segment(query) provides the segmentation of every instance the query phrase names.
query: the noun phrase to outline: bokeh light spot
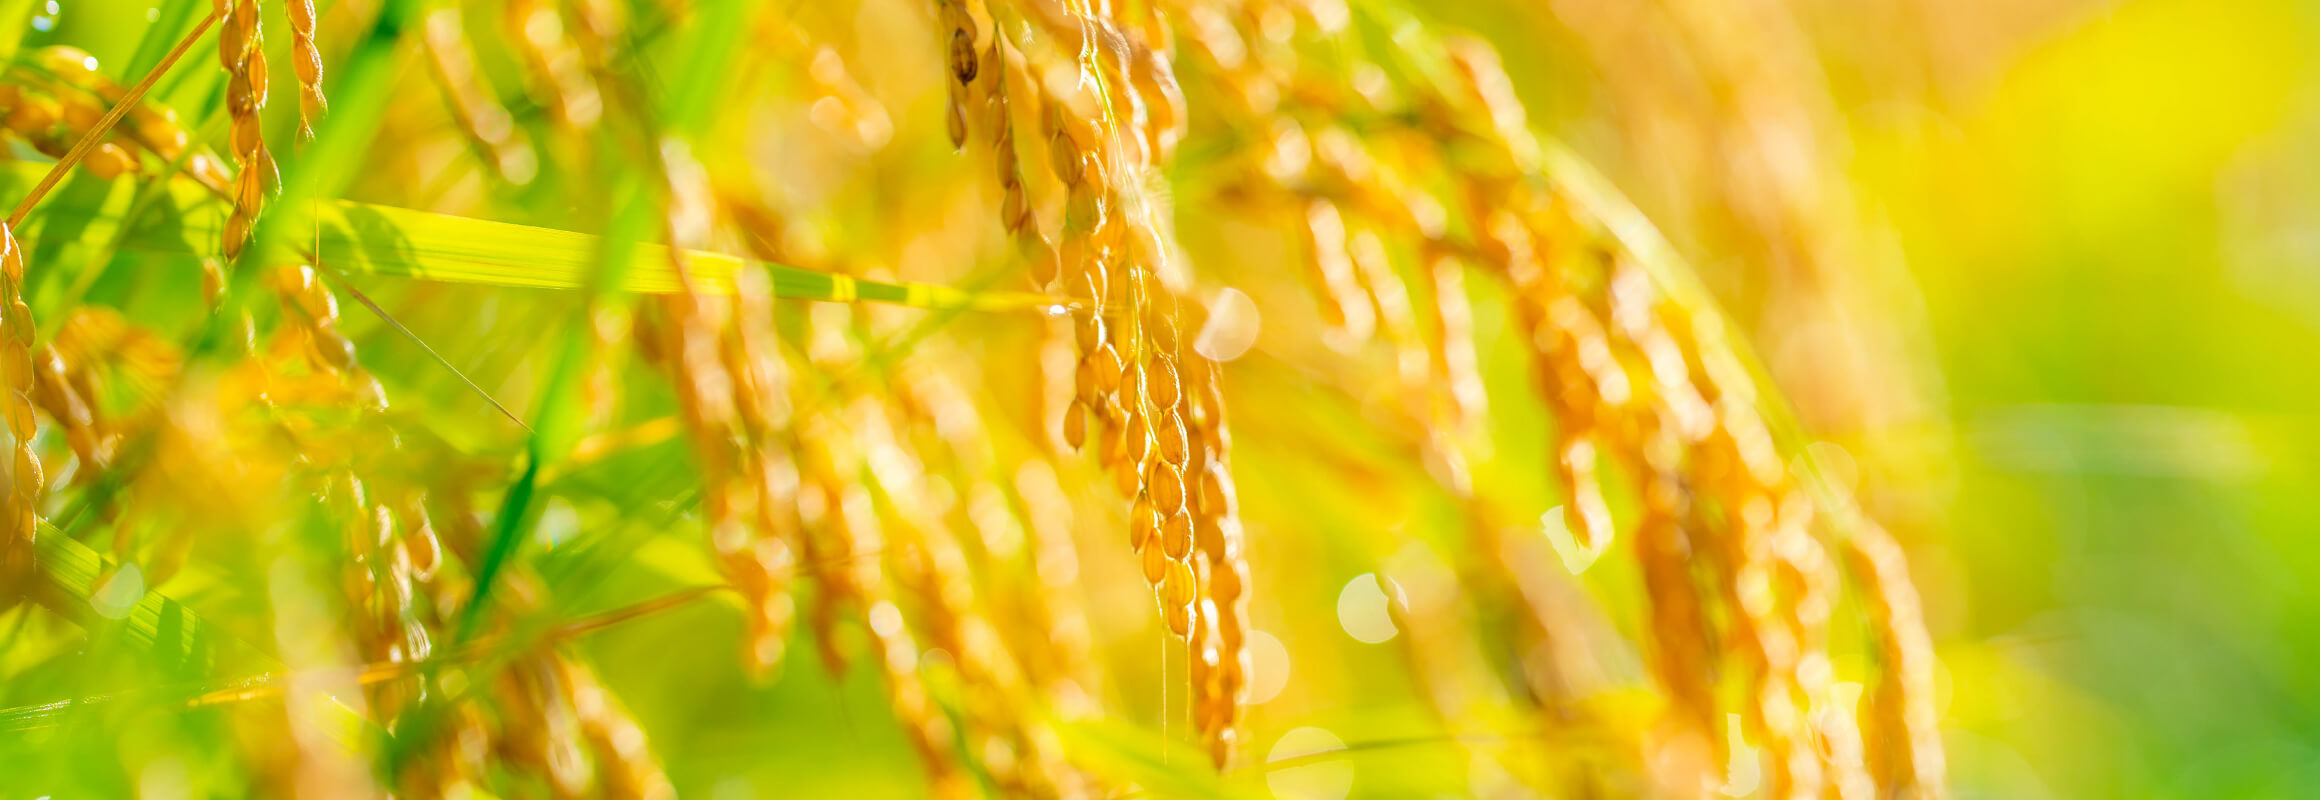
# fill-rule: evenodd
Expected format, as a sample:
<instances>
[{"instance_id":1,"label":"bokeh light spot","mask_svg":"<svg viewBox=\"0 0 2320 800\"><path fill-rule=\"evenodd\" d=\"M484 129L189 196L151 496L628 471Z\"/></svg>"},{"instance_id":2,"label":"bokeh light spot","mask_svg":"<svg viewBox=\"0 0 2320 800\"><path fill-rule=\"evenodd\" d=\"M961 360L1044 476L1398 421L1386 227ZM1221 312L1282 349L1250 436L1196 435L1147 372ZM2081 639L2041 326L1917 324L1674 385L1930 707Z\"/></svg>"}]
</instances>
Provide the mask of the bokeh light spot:
<instances>
[{"instance_id":1,"label":"bokeh light spot","mask_svg":"<svg viewBox=\"0 0 2320 800\"><path fill-rule=\"evenodd\" d=\"M1343 800L1350 792L1354 775L1352 766L1341 759L1326 759L1273 770L1267 776L1267 785L1276 796L1288 800ZM1327 730L1313 727L1301 727L1286 732L1275 743L1268 755L1267 762L1278 762L1310 755L1340 751L1345 748L1343 741Z\"/></svg>"},{"instance_id":2,"label":"bokeh light spot","mask_svg":"<svg viewBox=\"0 0 2320 800\"><path fill-rule=\"evenodd\" d=\"M1601 551L1589 549L1579 544L1569 528L1565 506L1556 506L1541 516L1542 531L1570 573L1576 576L1586 571L1601 555Z\"/></svg>"},{"instance_id":3,"label":"bokeh light spot","mask_svg":"<svg viewBox=\"0 0 2320 800\"><path fill-rule=\"evenodd\" d=\"M1193 343L1194 350L1205 358L1221 363L1237 359L1253 346L1261 326L1261 318L1253 300L1238 289L1228 287L1219 291L1209 305L1209 316Z\"/></svg>"},{"instance_id":4,"label":"bokeh light spot","mask_svg":"<svg viewBox=\"0 0 2320 800\"><path fill-rule=\"evenodd\" d=\"M90 604L96 613L108 619L126 618L145 594L145 583L140 569L134 564L125 564L90 596Z\"/></svg>"},{"instance_id":5,"label":"bokeh light spot","mask_svg":"<svg viewBox=\"0 0 2320 800\"><path fill-rule=\"evenodd\" d=\"M1290 672L1290 656L1285 646L1278 638L1266 631L1251 629L1244 640L1251 657L1251 668L1248 703L1257 704L1266 702L1277 696L1286 686Z\"/></svg>"},{"instance_id":6,"label":"bokeh light spot","mask_svg":"<svg viewBox=\"0 0 2320 800\"><path fill-rule=\"evenodd\" d=\"M1725 785L1719 789L1719 793L1732 797L1746 797L1753 794L1761 782L1761 767L1758 750L1747 742L1741 733L1744 723L1739 714L1727 714L1727 729L1730 757L1727 768L1727 777Z\"/></svg>"},{"instance_id":7,"label":"bokeh light spot","mask_svg":"<svg viewBox=\"0 0 2320 800\"><path fill-rule=\"evenodd\" d=\"M1380 587L1374 573L1364 573L1349 581L1342 590L1337 605L1339 621L1346 632L1355 639L1370 644L1382 643L1393 638L1398 631L1392 620L1388 607L1388 599Z\"/></svg>"}]
</instances>

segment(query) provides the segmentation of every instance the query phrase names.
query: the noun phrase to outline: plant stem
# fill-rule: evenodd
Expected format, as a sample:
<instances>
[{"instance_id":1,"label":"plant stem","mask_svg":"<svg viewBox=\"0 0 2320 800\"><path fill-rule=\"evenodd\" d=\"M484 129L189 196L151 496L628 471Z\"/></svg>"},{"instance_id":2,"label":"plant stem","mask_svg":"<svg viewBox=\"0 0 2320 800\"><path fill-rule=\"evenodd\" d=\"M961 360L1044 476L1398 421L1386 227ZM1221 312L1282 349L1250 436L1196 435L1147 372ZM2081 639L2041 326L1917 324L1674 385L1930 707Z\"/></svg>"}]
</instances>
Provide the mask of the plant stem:
<instances>
[{"instance_id":1,"label":"plant stem","mask_svg":"<svg viewBox=\"0 0 2320 800\"><path fill-rule=\"evenodd\" d=\"M24 219L51 188L75 165L87 155L130 109L134 108L160 77L167 73L216 20L215 10L207 15L163 58L161 62L133 87L57 161L43 178L25 197L6 220L7 226L12 229L21 225Z\"/></svg>"}]
</instances>

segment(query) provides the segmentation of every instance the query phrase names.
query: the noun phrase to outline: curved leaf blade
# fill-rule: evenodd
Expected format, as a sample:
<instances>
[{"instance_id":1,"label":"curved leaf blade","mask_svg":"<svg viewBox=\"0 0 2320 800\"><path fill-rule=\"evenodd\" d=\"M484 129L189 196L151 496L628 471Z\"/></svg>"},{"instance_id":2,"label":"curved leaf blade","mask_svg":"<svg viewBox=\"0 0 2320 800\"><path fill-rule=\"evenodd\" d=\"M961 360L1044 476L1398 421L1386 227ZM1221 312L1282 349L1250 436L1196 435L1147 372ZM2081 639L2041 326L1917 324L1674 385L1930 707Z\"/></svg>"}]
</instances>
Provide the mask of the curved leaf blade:
<instances>
[{"instance_id":1,"label":"curved leaf blade","mask_svg":"<svg viewBox=\"0 0 2320 800\"><path fill-rule=\"evenodd\" d=\"M600 237L596 235L340 200L324 203L315 211L322 257L328 264L349 273L517 288L586 289L599 269ZM34 237L51 230L85 243L110 242L128 226L120 241L127 249L190 256L214 256L225 210L207 190L192 182L179 182L136 219L127 220L132 192L120 190L81 197L59 196L35 215ZM882 282L695 249L687 252L689 274L703 292L731 293L737 272L750 268L768 269L779 297L832 302L878 302L933 309L1058 312L1067 302L1038 292L978 291L922 283ZM682 287L666 246L638 243L614 291L639 294L677 293ZM46 165L21 163L0 167L0 192L20 191L38 180ZM278 207L274 214L300 214L296 207Z\"/></svg>"}]
</instances>

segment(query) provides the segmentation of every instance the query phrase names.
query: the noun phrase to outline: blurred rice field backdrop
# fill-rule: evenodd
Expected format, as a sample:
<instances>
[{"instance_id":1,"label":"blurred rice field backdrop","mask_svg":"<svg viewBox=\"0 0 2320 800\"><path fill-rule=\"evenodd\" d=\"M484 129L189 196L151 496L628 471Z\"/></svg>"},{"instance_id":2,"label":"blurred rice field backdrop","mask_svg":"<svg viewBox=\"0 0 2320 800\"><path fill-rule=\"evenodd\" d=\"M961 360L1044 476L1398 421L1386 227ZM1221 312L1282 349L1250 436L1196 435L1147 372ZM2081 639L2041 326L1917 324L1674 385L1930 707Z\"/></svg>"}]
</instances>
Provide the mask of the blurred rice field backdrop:
<instances>
[{"instance_id":1,"label":"blurred rice field backdrop","mask_svg":"<svg viewBox=\"0 0 2320 800\"><path fill-rule=\"evenodd\" d=\"M1596 0L1392 2L1301 0L0 0L0 366L0 797L348 797L2293 798L2320 796L2320 6L2291 0Z\"/></svg>"}]
</instances>

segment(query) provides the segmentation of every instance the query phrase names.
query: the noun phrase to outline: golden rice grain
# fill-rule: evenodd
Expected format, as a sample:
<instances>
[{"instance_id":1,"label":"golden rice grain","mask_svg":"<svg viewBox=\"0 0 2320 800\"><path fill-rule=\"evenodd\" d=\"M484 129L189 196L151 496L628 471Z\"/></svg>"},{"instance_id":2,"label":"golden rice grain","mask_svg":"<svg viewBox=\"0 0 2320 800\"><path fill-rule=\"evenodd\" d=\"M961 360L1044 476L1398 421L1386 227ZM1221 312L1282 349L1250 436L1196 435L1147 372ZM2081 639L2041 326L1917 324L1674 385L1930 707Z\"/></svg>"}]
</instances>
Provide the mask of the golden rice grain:
<instances>
[{"instance_id":1,"label":"golden rice grain","mask_svg":"<svg viewBox=\"0 0 2320 800\"><path fill-rule=\"evenodd\" d=\"M954 148L963 148L968 136L966 109L969 102L969 87L982 72L976 44L978 24L963 2L956 0L937 0L939 21L947 49L946 63L951 80L947 81L949 100L946 112L947 133Z\"/></svg>"},{"instance_id":2,"label":"golden rice grain","mask_svg":"<svg viewBox=\"0 0 2320 800\"><path fill-rule=\"evenodd\" d=\"M643 731L584 666L559 658L556 662L568 687L567 697L579 722L582 734L591 746L596 772L594 784L605 797L617 800L652 800L675 797L674 790L650 751Z\"/></svg>"},{"instance_id":3,"label":"golden rice grain","mask_svg":"<svg viewBox=\"0 0 2320 800\"><path fill-rule=\"evenodd\" d=\"M472 51L458 9L444 8L428 13L421 33L432 75L444 98L446 107L473 150L497 178L515 184L529 183L537 171L537 157L522 131L477 74ZM293 5L310 0L285 0Z\"/></svg>"},{"instance_id":4,"label":"golden rice grain","mask_svg":"<svg viewBox=\"0 0 2320 800\"><path fill-rule=\"evenodd\" d=\"M499 755L512 764L543 778L551 789L562 796L579 796L589 790L592 776L584 749L579 719L566 699L567 685L548 654L535 654L518 659L500 672L494 697L499 719L496 740Z\"/></svg>"},{"instance_id":5,"label":"golden rice grain","mask_svg":"<svg viewBox=\"0 0 2320 800\"><path fill-rule=\"evenodd\" d=\"M1395 373L1414 408L1422 409L1431 384L1431 354L1419 328L1406 287L1392 265L1386 245L1376 231L1364 228L1354 231L1346 242L1346 253L1357 284L1370 299L1380 333L1393 350Z\"/></svg>"},{"instance_id":6,"label":"golden rice grain","mask_svg":"<svg viewBox=\"0 0 2320 800\"><path fill-rule=\"evenodd\" d=\"M1464 268L1457 258L1447 253L1429 255L1426 269L1430 282L1434 313L1429 319L1433 324L1429 339L1434 380L1448 400L1449 418L1460 430L1474 430L1487 410L1486 390L1481 379L1473 342L1472 312L1464 283Z\"/></svg>"},{"instance_id":7,"label":"golden rice grain","mask_svg":"<svg viewBox=\"0 0 2320 800\"><path fill-rule=\"evenodd\" d=\"M534 96L539 98L555 120L574 129L592 128L602 115L603 102L597 83L588 69L583 55L568 34L565 17L554 5L537 0L508 0L502 7L503 33L523 62Z\"/></svg>"},{"instance_id":8,"label":"golden rice grain","mask_svg":"<svg viewBox=\"0 0 2320 800\"><path fill-rule=\"evenodd\" d=\"M1376 320L1372 308L1358 284L1352 263L1346 252L1346 230L1337 206L1323 200L1315 200L1306 205L1304 231L1308 253L1306 276L1321 302L1324 321L1348 344L1366 341L1373 332Z\"/></svg>"},{"instance_id":9,"label":"golden rice grain","mask_svg":"<svg viewBox=\"0 0 2320 800\"><path fill-rule=\"evenodd\" d=\"M105 114L105 105L127 97L128 91L96 68L94 58L74 47L55 45L31 51L26 58L43 69L10 71L0 82L0 123L45 153L61 156ZM233 197L233 177L209 152L191 151L191 138L174 111L141 99L84 159L84 165L93 173L108 179L143 171L135 152L142 149L164 163L184 159L185 172L224 197Z\"/></svg>"},{"instance_id":10,"label":"golden rice grain","mask_svg":"<svg viewBox=\"0 0 2320 800\"><path fill-rule=\"evenodd\" d=\"M792 15L781 9L769 6L758 19L759 40L775 47L784 60L805 64L805 74L815 93L807 103L809 119L829 133L847 138L865 148L877 148L885 145L893 133L893 123L885 107L865 89L848 68L844 57L836 47L811 41Z\"/></svg>"},{"instance_id":11,"label":"golden rice grain","mask_svg":"<svg viewBox=\"0 0 2320 800\"><path fill-rule=\"evenodd\" d=\"M1681 524L1690 516L1682 480L1667 464L1654 470L1644 491L1644 516L1636 525L1635 549L1650 600L1654 674L1671 698L1671 713L1702 748L1712 748L1718 745L1721 716L1715 700L1715 653L1703 599L1693 572L1694 545Z\"/></svg>"},{"instance_id":12,"label":"golden rice grain","mask_svg":"<svg viewBox=\"0 0 2320 800\"><path fill-rule=\"evenodd\" d=\"M1042 676L1053 700L1068 719L1092 711L1097 678L1090 660L1091 636L1087 614L1079 601L1079 558L1070 532L1071 510L1053 468L1044 461L1029 461L1015 472L1013 486L1030 546L1038 587L1030 596L1038 600L1044 612L1033 634L1044 633L1047 647L1032 650L1047 668L1029 670L1036 678Z\"/></svg>"},{"instance_id":13,"label":"golden rice grain","mask_svg":"<svg viewBox=\"0 0 2320 800\"><path fill-rule=\"evenodd\" d=\"M1945 758L1940 735L1934 683L1935 662L1933 649L1922 619L1921 604L1899 545L1881 528L1866 519L1857 519L1844 554L1852 570L1865 584L1870 619L1881 661L1881 676L1865 708L1867 769L1895 797L1938 798L1945 796Z\"/></svg>"},{"instance_id":14,"label":"golden rice grain","mask_svg":"<svg viewBox=\"0 0 2320 800\"><path fill-rule=\"evenodd\" d=\"M35 382L32 398L61 428L83 471L75 474L88 475L103 467L111 459L111 438L101 426L96 411L82 391L85 382L76 384L61 353L53 342L41 347L34 357Z\"/></svg>"},{"instance_id":15,"label":"golden rice grain","mask_svg":"<svg viewBox=\"0 0 2320 800\"><path fill-rule=\"evenodd\" d=\"M1609 543L1611 523L1601 470L1624 471L1641 483L1645 510L1637 547L1652 589L1658 673L1698 737L1708 736L1718 718L1709 671L1711 624L1722 613L1728 629L1718 641L1742 668L1745 697L1739 705L1750 737L1769 751L1771 796L1862 796L1867 785L1852 720L1831 702L1826 631L1836 588L1801 494L1789 480L1760 417L1748 374L1711 334L1721 323L1660 299L1631 259L1602 259L1595 242L1618 246L1574 215L1576 200L1523 182L1541 162L1525 113L1488 46L1470 38L1439 42L1450 81L1406 84L1426 145L1394 154L1424 158L1421 165L1387 164L1370 150L1377 135L1358 138L1328 127L1308 140L1292 125L1251 149L1284 194L1314 209L1326 202L1428 240L1427 263L1438 308L1428 361L1454 418L1476 414L1483 407L1456 259L1472 254L1513 286L1518 329L1528 335L1541 396L1557 424L1554 464L1565 490L1565 523L1581 548L1598 552ZM1197 51L1216 65L1222 89L1262 116L1282 95L1271 87L1294 86L1293 101L1331 109L1383 102L1373 88L1337 86L1338 76L1307 73L1289 59L1266 60L1267 47L1232 20L1196 9L1187 14ZM1485 145L1460 157L1450 178L1465 201L1472 246L1446 240L1445 210L1398 179L1401 170L1438 168L1451 162L1433 143L1444 129L1470 134ZM1342 328L1349 311L1331 276L1362 230L1334 211L1309 213L1302 230L1315 257L1307 272L1322 298L1325 320ZM1274 42L1308 33L1270 25L1276 15L1291 26L1323 23L1254 8L1248 12ZM1684 600L1693 579L1686 561L1707 565L1717 592ZM1397 338L1391 294L1376 296L1379 324ZM1237 576L1218 570L1208 580L1221 597ZM1195 507L1224 499L1203 479ZM1384 274L1357 262L1352 272L1363 278Z\"/></svg>"},{"instance_id":16,"label":"golden rice grain","mask_svg":"<svg viewBox=\"0 0 2320 800\"><path fill-rule=\"evenodd\" d=\"M316 20L315 6L311 0L282 0L292 37L292 57L300 90L300 135L310 140L314 135L314 124L327 111L327 101L322 88L324 66L320 52L314 40Z\"/></svg>"},{"instance_id":17,"label":"golden rice grain","mask_svg":"<svg viewBox=\"0 0 2320 800\"><path fill-rule=\"evenodd\" d=\"M741 427L740 472L753 497L753 543L724 553L739 574L751 576L742 586L752 609L748 650L751 665L762 672L779 666L795 613L789 586L801 535L795 509L799 480L790 452L787 374L771 338L775 323L770 280L761 271L747 270L735 275L736 289L733 320L724 338L723 365L732 379L733 401ZM729 546L720 540L721 552Z\"/></svg>"},{"instance_id":18,"label":"golden rice grain","mask_svg":"<svg viewBox=\"0 0 2320 800\"><path fill-rule=\"evenodd\" d=\"M0 222L0 304L0 361L0 383L5 385L4 410L13 447L9 489L0 507L6 540L0 547L0 575L12 576L10 585L26 585L14 579L31 569L39 503L45 482L43 470L34 448L36 428L32 398L35 376L31 349L35 332L30 310L22 298L26 256L9 226Z\"/></svg>"},{"instance_id":19,"label":"golden rice grain","mask_svg":"<svg viewBox=\"0 0 2320 800\"><path fill-rule=\"evenodd\" d=\"M55 99L43 96L20 94L10 101L5 123L11 132L27 137L45 134L62 121L63 109Z\"/></svg>"},{"instance_id":20,"label":"golden rice grain","mask_svg":"<svg viewBox=\"0 0 2320 800\"><path fill-rule=\"evenodd\" d=\"M237 259L247 244L266 197L279 179L263 138L260 115L266 101L267 71L259 19L258 0L219 0L225 10L225 20L219 34L219 57L229 77L226 102L231 119L231 154L235 171L232 211L224 225L223 252L228 261Z\"/></svg>"}]
</instances>

